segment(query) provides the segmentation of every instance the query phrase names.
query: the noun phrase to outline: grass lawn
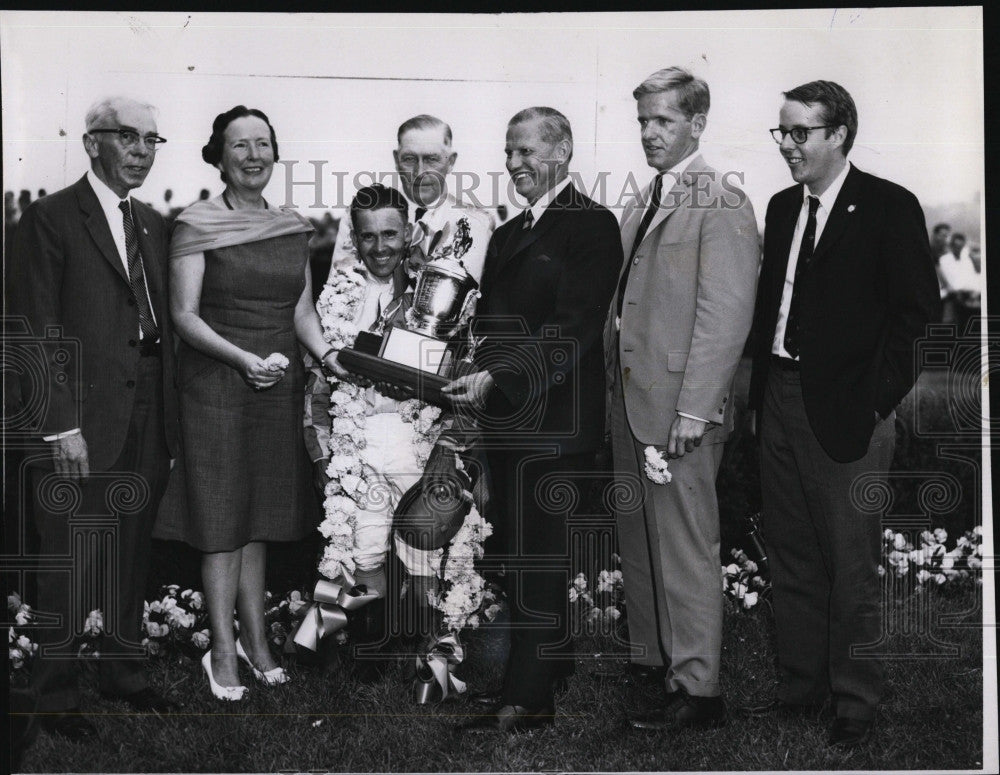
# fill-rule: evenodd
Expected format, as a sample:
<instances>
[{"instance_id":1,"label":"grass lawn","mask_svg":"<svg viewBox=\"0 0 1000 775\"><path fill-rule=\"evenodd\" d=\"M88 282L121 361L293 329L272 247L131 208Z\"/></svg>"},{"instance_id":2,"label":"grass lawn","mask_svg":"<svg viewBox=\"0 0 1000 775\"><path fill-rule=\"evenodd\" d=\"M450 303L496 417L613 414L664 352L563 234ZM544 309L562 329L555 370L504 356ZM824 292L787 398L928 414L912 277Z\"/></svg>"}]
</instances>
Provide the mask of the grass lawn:
<instances>
[{"instance_id":1,"label":"grass lawn","mask_svg":"<svg viewBox=\"0 0 1000 775\"><path fill-rule=\"evenodd\" d=\"M308 665L287 659L296 681L270 690L254 689L248 703L235 707L218 704L211 697L200 667L184 656L152 661L154 685L185 703L182 713L163 718L130 714L125 707L98 699L93 676L86 679L86 702L101 733L101 742L81 746L41 733L21 764L27 772L265 772L318 770L343 772L504 771L615 771L841 769L864 770L977 768L982 766L982 643L980 591L968 585L958 589L933 589L892 606L888 635L878 650L887 656L888 690L873 743L853 753L831 753L825 744L829 721L822 719L781 720L742 717L735 712L725 728L668 735L630 730L624 722L625 712L643 699L611 678L595 675L595 667L612 668L620 664L613 652L595 657L601 643L581 640L579 666L559 704L555 727L515 736L464 737L453 734L452 726L477 708L461 697L433 706L416 706L396 670L376 684L360 685L352 676L350 660L338 657ZM770 615L765 605L748 612L727 610L722 681L731 712L768 696L774 681ZM499 677L498 633L484 628L466 637L470 655L461 670L473 690L495 684ZM951 618L947 627L937 620L946 613ZM926 632L912 625L929 621Z\"/></svg>"}]
</instances>

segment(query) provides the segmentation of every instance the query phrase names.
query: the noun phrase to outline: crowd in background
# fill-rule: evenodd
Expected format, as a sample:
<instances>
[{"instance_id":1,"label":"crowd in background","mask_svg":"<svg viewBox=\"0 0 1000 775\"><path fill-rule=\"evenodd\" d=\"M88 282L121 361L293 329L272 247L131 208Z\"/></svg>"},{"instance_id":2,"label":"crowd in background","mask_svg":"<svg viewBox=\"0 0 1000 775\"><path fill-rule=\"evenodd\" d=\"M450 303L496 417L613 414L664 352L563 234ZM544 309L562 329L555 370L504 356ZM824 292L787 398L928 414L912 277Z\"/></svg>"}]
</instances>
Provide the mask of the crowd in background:
<instances>
[{"instance_id":1,"label":"crowd in background","mask_svg":"<svg viewBox=\"0 0 1000 775\"><path fill-rule=\"evenodd\" d=\"M982 253L980 245L976 242L968 241L965 234L953 231L950 224L941 222L935 225L930 236L932 250L937 262L936 266L943 305L943 322L956 324L960 332L964 330L970 318L979 314L981 309L982 277Z\"/></svg>"}]
</instances>

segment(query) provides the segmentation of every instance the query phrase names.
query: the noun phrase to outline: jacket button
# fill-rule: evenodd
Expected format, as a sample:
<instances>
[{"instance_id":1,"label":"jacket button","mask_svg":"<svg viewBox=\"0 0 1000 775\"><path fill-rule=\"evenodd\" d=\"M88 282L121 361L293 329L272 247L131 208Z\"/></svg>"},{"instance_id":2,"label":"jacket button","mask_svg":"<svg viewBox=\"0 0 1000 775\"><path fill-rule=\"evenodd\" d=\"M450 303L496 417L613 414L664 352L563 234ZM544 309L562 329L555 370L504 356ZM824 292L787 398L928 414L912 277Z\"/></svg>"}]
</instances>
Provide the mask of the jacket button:
<instances>
[{"instance_id":1,"label":"jacket button","mask_svg":"<svg viewBox=\"0 0 1000 775\"><path fill-rule=\"evenodd\" d=\"M126 383L126 387L130 388L134 388L136 384L134 380L128 380Z\"/></svg>"},{"instance_id":2,"label":"jacket button","mask_svg":"<svg viewBox=\"0 0 1000 775\"><path fill-rule=\"evenodd\" d=\"M138 343L135 339L130 339L127 344L131 347L136 347Z\"/></svg>"},{"instance_id":3,"label":"jacket button","mask_svg":"<svg viewBox=\"0 0 1000 775\"><path fill-rule=\"evenodd\" d=\"M637 258L636 257L633 261L633 264L636 265L639 263L639 259Z\"/></svg>"}]
</instances>

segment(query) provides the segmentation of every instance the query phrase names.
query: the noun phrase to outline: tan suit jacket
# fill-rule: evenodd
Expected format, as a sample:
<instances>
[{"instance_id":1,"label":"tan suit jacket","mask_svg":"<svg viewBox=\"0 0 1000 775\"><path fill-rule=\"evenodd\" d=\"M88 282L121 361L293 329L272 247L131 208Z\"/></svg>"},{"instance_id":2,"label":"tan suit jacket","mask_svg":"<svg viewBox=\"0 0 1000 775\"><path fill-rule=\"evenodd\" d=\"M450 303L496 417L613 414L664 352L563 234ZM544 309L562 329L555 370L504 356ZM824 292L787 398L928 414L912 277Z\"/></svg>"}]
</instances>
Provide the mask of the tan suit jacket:
<instances>
[{"instance_id":1,"label":"tan suit jacket","mask_svg":"<svg viewBox=\"0 0 1000 775\"><path fill-rule=\"evenodd\" d=\"M705 443L725 441L733 425L733 380L752 321L759 257L757 226L749 199L729 178L708 166L698 154L675 183L669 175L664 179L660 206L632 260L621 316L620 337L616 337L616 296L605 327L606 366L609 389L621 378L628 420L636 439L645 444L665 444L677 411L719 424L706 434ZM629 256L652 190L647 187L641 200L626 207L620 224L625 257Z\"/></svg>"}]
</instances>

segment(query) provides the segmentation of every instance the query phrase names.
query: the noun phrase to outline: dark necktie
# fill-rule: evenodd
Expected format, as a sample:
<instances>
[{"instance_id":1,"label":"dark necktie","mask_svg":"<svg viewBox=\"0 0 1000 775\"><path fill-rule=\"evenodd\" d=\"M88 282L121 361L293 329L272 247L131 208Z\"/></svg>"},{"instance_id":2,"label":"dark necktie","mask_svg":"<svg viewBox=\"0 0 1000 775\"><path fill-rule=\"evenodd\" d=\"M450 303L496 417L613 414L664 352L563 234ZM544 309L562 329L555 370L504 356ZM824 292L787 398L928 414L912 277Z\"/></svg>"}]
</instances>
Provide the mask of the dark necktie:
<instances>
[{"instance_id":1,"label":"dark necktie","mask_svg":"<svg viewBox=\"0 0 1000 775\"><path fill-rule=\"evenodd\" d=\"M645 236L652 219L659 208L661 200L662 184L662 175L657 175L654 179L650 202L639 226L631 251L618 287L617 302L617 316L621 316L626 288L630 270L634 262L634 257Z\"/></svg>"},{"instance_id":2,"label":"dark necktie","mask_svg":"<svg viewBox=\"0 0 1000 775\"><path fill-rule=\"evenodd\" d=\"M125 236L129 281L133 298L138 308L141 334L144 342L155 343L160 336L150 308L140 252L136 233L128 200L119 202L119 208L122 212Z\"/></svg>"},{"instance_id":3,"label":"dark necktie","mask_svg":"<svg viewBox=\"0 0 1000 775\"><path fill-rule=\"evenodd\" d=\"M424 216L427 212L427 208L423 207L417 207L415 211L415 222L421 221Z\"/></svg>"},{"instance_id":4,"label":"dark necktie","mask_svg":"<svg viewBox=\"0 0 1000 775\"><path fill-rule=\"evenodd\" d=\"M525 210L523 223L522 224L522 230L526 231L531 229L533 225L534 221L534 217L531 210Z\"/></svg>"},{"instance_id":5,"label":"dark necktie","mask_svg":"<svg viewBox=\"0 0 1000 775\"><path fill-rule=\"evenodd\" d=\"M800 247L794 276L792 296L785 330L784 343L785 350L793 357L797 357L799 352L799 326L800 322L802 293L801 288L801 281L813 256L817 225L816 218L819 202L818 197L808 196L808 202L809 208L807 222Z\"/></svg>"}]
</instances>

